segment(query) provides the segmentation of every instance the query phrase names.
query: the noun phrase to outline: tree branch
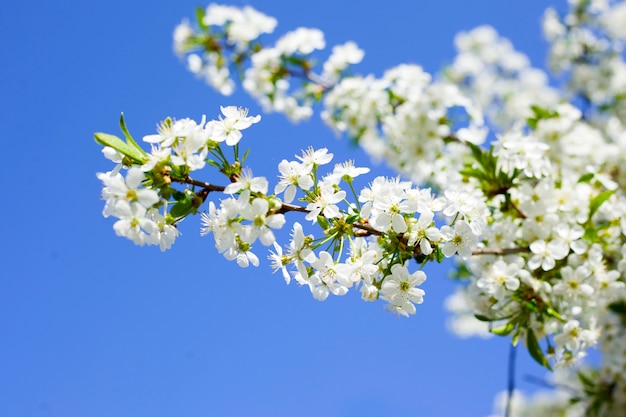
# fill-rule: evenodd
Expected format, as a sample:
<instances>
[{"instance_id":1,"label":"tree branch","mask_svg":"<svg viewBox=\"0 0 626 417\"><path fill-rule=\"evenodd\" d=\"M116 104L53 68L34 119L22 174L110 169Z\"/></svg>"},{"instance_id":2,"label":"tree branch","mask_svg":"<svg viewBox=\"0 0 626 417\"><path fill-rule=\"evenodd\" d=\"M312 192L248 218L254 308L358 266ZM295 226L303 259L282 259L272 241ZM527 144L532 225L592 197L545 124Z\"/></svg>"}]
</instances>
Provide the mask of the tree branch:
<instances>
[{"instance_id":1,"label":"tree branch","mask_svg":"<svg viewBox=\"0 0 626 417\"><path fill-rule=\"evenodd\" d=\"M224 192L225 186L216 185L186 177L182 179L171 178L175 182L197 186L202 188L202 191L198 193L204 200L210 192ZM504 256L519 253L526 253L531 250L527 247L518 247L514 248L497 249L485 248L480 248L472 250L472 255L489 255ZM372 235L381 236L382 232L367 224L359 223L351 224L355 228L363 232L354 234L363 237ZM278 212L284 214L290 212L294 212L309 213L306 207L301 206L288 203L280 203L282 204ZM415 249L419 250L419 246Z\"/></svg>"},{"instance_id":2,"label":"tree branch","mask_svg":"<svg viewBox=\"0 0 626 417\"><path fill-rule=\"evenodd\" d=\"M294 212L309 213L309 210L308 210L304 207L288 203L283 202L280 209L277 211L280 213Z\"/></svg>"},{"instance_id":3,"label":"tree branch","mask_svg":"<svg viewBox=\"0 0 626 417\"><path fill-rule=\"evenodd\" d=\"M225 186L216 185L201 181L195 180L189 177L183 179L171 178L171 181L186 184L202 187L206 194L210 192L222 192L225 190Z\"/></svg>"}]
</instances>

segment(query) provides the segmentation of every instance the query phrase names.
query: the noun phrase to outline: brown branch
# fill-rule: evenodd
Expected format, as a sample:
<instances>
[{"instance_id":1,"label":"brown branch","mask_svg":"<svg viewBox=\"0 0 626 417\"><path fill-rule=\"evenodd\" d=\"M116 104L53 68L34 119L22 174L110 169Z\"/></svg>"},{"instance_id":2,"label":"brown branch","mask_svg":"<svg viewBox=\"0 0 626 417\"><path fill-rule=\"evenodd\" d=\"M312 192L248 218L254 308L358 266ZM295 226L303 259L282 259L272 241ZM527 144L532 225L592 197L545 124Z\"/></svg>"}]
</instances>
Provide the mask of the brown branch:
<instances>
[{"instance_id":1,"label":"brown branch","mask_svg":"<svg viewBox=\"0 0 626 417\"><path fill-rule=\"evenodd\" d=\"M360 223L354 223L353 226L355 228L366 232L368 233L360 236L374 235L381 236L382 234L383 233L366 224Z\"/></svg>"},{"instance_id":2,"label":"brown branch","mask_svg":"<svg viewBox=\"0 0 626 417\"><path fill-rule=\"evenodd\" d=\"M308 210L304 207L287 203L281 202L281 208L277 211L280 213L294 212L309 213L309 210Z\"/></svg>"},{"instance_id":3,"label":"brown branch","mask_svg":"<svg viewBox=\"0 0 626 417\"><path fill-rule=\"evenodd\" d=\"M224 192L225 186L216 185L186 177L183 179L178 179L172 178L172 181L197 186L202 188L198 195L202 196L204 201L210 192ZM473 249L472 255L491 255L502 256L519 253L526 253L531 250L527 247L517 247L515 248L496 249L486 248ZM356 229L358 229L364 233L356 233L354 234L361 237L373 235L381 236L382 232L367 224L357 222L351 225ZM281 203L281 208L276 212L284 214L288 212L294 212L309 213L310 211L305 207L288 203ZM419 246L416 246L416 255L420 255ZM404 235L399 238L404 239Z\"/></svg>"},{"instance_id":4,"label":"brown branch","mask_svg":"<svg viewBox=\"0 0 626 417\"><path fill-rule=\"evenodd\" d=\"M224 186L216 185L186 177L183 179L178 179L172 178L172 181L175 182L197 186L203 189L197 193L204 201L210 192L223 192L226 187ZM309 213L310 211L305 207L293 204L281 202L281 206L276 212L284 214L288 212L294 212ZM366 224L359 223L355 223L352 225L355 229L359 229L367 233L363 233L357 234L360 236L377 235L379 236L383 233Z\"/></svg>"},{"instance_id":5,"label":"brown branch","mask_svg":"<svg viewBox=\"0 0 626 417\"><path fill-rule=\"evenodd\" d=\"M225 190L225 186L216 185L201 181L195 180L189 177L183 179L171 178L173 182L175 182L192 185L198 186L204 189L206 193L218 191L216 192L222 192Z\"/></svg>"},{"instance_id":6,"label":"brown branch","mask_svg":"<svg viewBox=\"0 0 626 417\"><path fill-rule=\"evenodd\" d=\"M522 219L526 219L527 217L527 215L512 201L509 202L509 203Z\"/></svg>"}]
</instances>

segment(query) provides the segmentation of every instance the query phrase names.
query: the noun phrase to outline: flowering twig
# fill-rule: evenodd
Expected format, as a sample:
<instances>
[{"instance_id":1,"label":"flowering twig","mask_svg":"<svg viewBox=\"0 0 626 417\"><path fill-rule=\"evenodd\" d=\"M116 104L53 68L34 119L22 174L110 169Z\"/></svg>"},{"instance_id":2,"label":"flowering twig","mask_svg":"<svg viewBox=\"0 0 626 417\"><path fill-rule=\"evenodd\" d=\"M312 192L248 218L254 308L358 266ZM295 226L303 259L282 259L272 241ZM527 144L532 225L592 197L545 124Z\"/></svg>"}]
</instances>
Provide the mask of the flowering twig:
<instances>
[{"instance_id":1,"label":"flowering twig","mask_svg":"<svg viewBox=\"0 0 626 417\"><path fill-rule=\"evenodd\" d=\"M472 255L489 255L504 256L513 254L530 252L529 247L517 247L515 248L496 249L492 248L480 248L472 250ZM226 189L224 186L212 184L187 177L183 179L172 179L172 181L187 184L194 185L202 188L204 192L199 193L205 198L211 192L222 192ZM356 229L366 232L358 235L362 237L374 235L381 236L382 232L369 225L357 222L352 225ZM280 208L277 212L284 214L288 212L292 212L309 213L310 211L305 207L283 202ZM415 256L419 256L421 252L418 245L415 250ZM406 243L407 238L401 235L400 239Z\"/></svg>"},{"instance_id":2,"label":"flowering twig","mask_svg":"<svg viewBox=\"0 0 626 417\"><path fill-rule=\"evenodd\" d=\"M222 192L225 190L225 186L216 185L201 181L195 180L189 177L182 179L172 178L172 181L175 182L192 185L202 187L204 191L208 194L210 192Z\"/></svg>"}]
</instances>

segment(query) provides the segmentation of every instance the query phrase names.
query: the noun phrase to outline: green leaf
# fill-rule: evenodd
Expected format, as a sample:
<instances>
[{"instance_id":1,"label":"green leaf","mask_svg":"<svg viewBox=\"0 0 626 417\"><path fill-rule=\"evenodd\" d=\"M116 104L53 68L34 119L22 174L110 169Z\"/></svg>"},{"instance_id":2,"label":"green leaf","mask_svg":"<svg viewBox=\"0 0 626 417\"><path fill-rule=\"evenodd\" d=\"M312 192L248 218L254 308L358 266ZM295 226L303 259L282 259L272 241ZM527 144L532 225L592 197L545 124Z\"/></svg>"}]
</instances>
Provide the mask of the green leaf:
<instances>
[{"instance_id":1,"label":"green leaf","mask_svg":"<svg viewBox=\"0 0 626 417\"><path fill-rule=\"evenodd\" d=\"M133 146L141 153L145 156L147 155L146 153L137 143L132 137L127 128L125 122L123 113L121 113L120 120L120 127L125 136L126 140L126 143L132 146Z\"/></svg>"},{"instance_id":2,"label":"green leaf","mask_svg":"<svg viewBox=\"0 0 626 417\"><path fill-rule=\"evenodd\" d=\"M521 327L518 326L511 340L511 342L513 346L517 346L521 332Z\"/></svg>"},{"instance_id":3,"label":"green leaf","mask_svg":"<svg viewBox=\"0 0 626 417\"><path fill-rule=\"evenodd\" d=\"M196 211L196 207L194 207L193 203L191 198L181 200L181 201L173 205L169 213L172 217L176 218L180 218L192 213Z\"/></svg>"},{"instance_id":4,"label":"green leaf","mask_svg":"<svg viewBox=\"0 0 626 417\"><path fill-rule=\"evenodd\" d=\"M492 333L501 336L505 336L511 333L515 328L516 327L512 320L504 325L492 328L490 331Z\"/></svg>"},{"instance_id":5,"label":"green leaf","mask_svg":"<svg viewBox=\"0 0 626 417\"><path fill-rule=\"evenodd\" d=\"M606 403L606 399L600 398L594 398L592 402L590 404L586 409L584 415L590 417L596 417L600 416L600 410L604 407Z\"/></svg>"},{"instance_id":6,"label":"green leaf","mask_svg":"<svg viewBox=\"0 0 626 417\"><path fill-rule=\"evenodd\" d=\"M204 22L205 13L205 9L202 7L197 7L196 10L196 17L198 25L202 30L207 31L208 27Z\"/></svg>"},{"instance_id":7,"label":"green leaf","mask_svg":"<svg viewBox=\"0 0 626 417\"><path fill-rule=\"evenodd\" d=\"M584 234L582 238L582 239L590 244L596 243L595 242L597 234L596 230L593 227L589 226L585 228L585 230Z\"/></svg>"},{"instance_id":8,"label":"green leaf","mask_svg":"<svg viewBox=\"0 0 626 417\"><path fill-rule=\"evenodd\" d=\"M559 113L553 110L549 110L532 104L531 109L534 113L534 117L527 118L527 122L528 126L535 130L539 121L545 119L554 118L559 116Z\"/></svg>"},{"instance_id":9,"label":"green leaf","mask_svg":"<svg viewBox=\"0 0 626 417\"><path fill-rule=\"evenodd\" d=\"M479 314L474 314L475 318L479 320L479 321L488 322L498 321L510 319L513 315L513 314L508 315L504 317L491 317Z\"/></svg>"},{"instance_id":10,"label":"green leaf","mask_svg":"<svg viewBox=\"0 0 626 417\"><path fill-rule=\"evenodd\" d=\"M593 173L585 173L587 174L583 174L578 180L578 183L588 183L594 178L595 174Z\"/></svg>"},{"instance_id":11,"label":"green leaf","mask_svg":"<svg viewBox=\"0 0 626 417\"><path fill-rule=\"evenodd\" d=\"M531 129L536 130L538 121L536 118L527 118L526 123L527 121L527 124Z\"/></svg>"},{"instance_id":12,"label":"green leaf","mask_svg":"<svg viewBox=\"0 0 626 417\"><path fill-rule=\"evenodd\" d=\"M593 216L604 202L606 202L615 192L615 190L609 190L601 193L594 197L590 202L589 211L589 215L588 219L591 220Z\"/></svg>"},{"instance_id":13,"label":"green leaf","mask_svg":"<svg viewBox=\"0 0 626 417\"><path fill-rule=\"evenodd\" d=\"M466 142L466 144L470 149L475 159L482 165L483 155L483 150L477 145L470 142Z\"/></svg>"},{"instance_id":14,"label":"green leaf","mask_svg":"<svg viewBox=\"0 0 626 417\"><path fill-rule=\"evenodd\" d=\"M621 315L626 316L626 301L622 300L620 301L614 302L608 305L608 309L614 313Z\"/></svg>"},{"instance_id":15,"label":"green leaf","mask_svg":"<svg viewBox=\"0 0 626 417\"><path fill-rule=\"evenodd\" d=\"M562 322L566 321L560 315L557 311L550 307L547 307L545 311L548 316L554 318Z\"/></svg>"},{"instance_id":16,"label":"green leaf","mask_svg":"<svg viewBox=\"0 0 626 417\"><path fill-rule=\"evenodd\" d=\"M539 313L538 306L537 308L536 300L532 299L524 303L525 308L535 313Z\"/></svg>"},{"instance_id":17,"label":"green leaf","mask_svg":"<svg viewBox=\"0 0 626 417\"><path fill-rule=\"evenodd\" d=\"M139 164L145 163L147 159L145 153L141 152L134 146L130 145L123 141L118 137L114 135L99 132L94 134L94 138L97 143L103 146L108 146L116 150L131 159L135 162Z\"/></svg>"},{"instance_id":18,"label":"green leaf","mask_svg":"<svg viewBox=\"0 0 626 417\"><path fill-rule=\"evenodd\" d=\"M177 190L174 189L174 193L173 191L172 196L176 201L181 201L189 197L188 196L186 193L185 193L181 191Z\"/></svg>"},{"instance_id":19,"label":"green leaf","mask_svg":"<svg viewBox=\"0 0 626 417\"><path fill-rule=\"evenodd\" d=\"M442 263L445 259L445 256L443 252L440 247L437 247L435 251L434 250L435 256L435 258L438 263Z\"/></svg>"},{"instance_id":20,"label":"green leaf","mask_svg":"<svg viewBox=\"0 0 626 417\"><path fill-rule=\"evenodd\" d=\"M539 118L547 118L552 117L550 111L539 106L535 105L531 105L531 109L536 117Z\"/></svg>"},{"instance_id":21,"label":"green leaf","mask_svg":"<svg viewBox=\"0 0 626 417\"><path fill-rule=\"evenodd\" d=\"M222 167L222 165L215 161L210 159L207 159L206 162L207 164L216 168L221 169Z\"/></svg>"},{"instance_id":22,"label":"green leaf","mask_svg":"<svg viewBox=\"0 0 626 417\"><path fill-rule=\"evenodd\" d=\"M452 270L450 274L450 278L458 280L463 280L472 277L473 275L472 273L466 264L461 263L461 264L456 265L458 266Z\"/></svg>"},{"instance_id":23,"label":"green leaf","mask_svg":"<svg viewBox=\"0 0 626 417\"><path fill-rule=\"evenodd\" d=\"M591 375L587 375L587 374L581 371L578 371L577 375L579 379L585 388L585 391L589 392L593 392L595 390L596 384L595 380L591 378Z\"/></svg>"},{"instance_id":24,"label":"green leaf","mask_svg":"<svg viewBox=\"0 0 626 417\"><path fill-rule=\"evenodd\" d=\"M241 164L244 164L249 154L250 150L251 149L247 149L244 153L241 159Z\"/></svg>"},{"instance_id":25,"label":"green leaf","mask_svg":"<svg viewBox=\"0 0 626 417\"><path fill-rule=\"evenodd\" d=\"M538 363L551 371L552 369L539 344L533 331L528 328L526 336L526 341L527 347L532 358Z\"/></svg>"},{"instance_id":26,"label":"green leaf","mask_svg":"<svg viewBox=\"0 0 626 417\"><path fill-rule=\"evenodd\" d=\"M354 214L356 215L351 215L346 218L346 223L349 224L353 224L359 220L360 219L360 215L358 214Z\"/></svg>"}]
</instances>

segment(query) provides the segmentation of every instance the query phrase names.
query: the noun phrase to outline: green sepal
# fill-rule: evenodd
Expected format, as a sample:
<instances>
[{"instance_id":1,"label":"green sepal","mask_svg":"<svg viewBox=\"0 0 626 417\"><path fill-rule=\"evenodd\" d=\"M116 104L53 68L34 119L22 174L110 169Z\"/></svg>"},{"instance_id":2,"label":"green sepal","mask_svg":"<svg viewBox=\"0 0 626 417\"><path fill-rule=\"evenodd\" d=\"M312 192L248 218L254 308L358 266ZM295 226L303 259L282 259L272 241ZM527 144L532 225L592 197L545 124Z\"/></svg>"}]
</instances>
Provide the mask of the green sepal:
<instances>
[{"instance_id":1,"label":"green sepal","mask_svg":"<svg viewBox=\"0 0 626 417\"><path fill-rule=\"evenodd\" d=\"M535 361L549 370L553 370L550 365L540 346L534 333L532 330L528 329L526 336L526 342L528 350L531 356Z\"/></svg>"},{"instance_id":2,"label":"green sepal","mask_svg":"<svg viewBox=\"0 0 626 417\"><path fill-rule=\"evenodd\" d=\"M317 221L324 231L330 228L330 225L328 221L324 216L318 215L317 217Z\"/></svg>"},{"instance_id":3,"label":"green sepal","mask_svg":"<svg viewBox=\"0 0 626 417\"><path fill-rule=\"evenodd\" d=\"M97 143L103 146L107 146L112 148L129 158L134 162L138 164L143 164L147 161L146 154L138 148L123 141L117 136L105 133L99 132L94 134L94 138Z\"/></svg>"}]
</instances>

